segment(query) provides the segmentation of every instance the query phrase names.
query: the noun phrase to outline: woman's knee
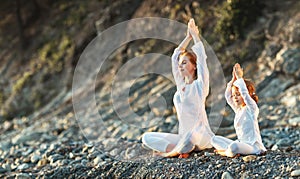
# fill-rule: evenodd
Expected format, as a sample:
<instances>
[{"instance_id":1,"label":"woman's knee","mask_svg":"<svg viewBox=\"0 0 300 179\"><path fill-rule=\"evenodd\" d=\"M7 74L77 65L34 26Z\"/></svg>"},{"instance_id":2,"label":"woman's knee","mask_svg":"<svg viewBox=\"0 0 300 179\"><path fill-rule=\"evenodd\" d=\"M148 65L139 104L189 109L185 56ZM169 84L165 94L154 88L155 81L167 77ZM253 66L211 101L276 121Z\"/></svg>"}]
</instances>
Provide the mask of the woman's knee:
<instances>
[{"instance_id":1,"label":"woman's knee","mask_svg":"<svg viewBox=\"0 0 300 179\"><path fill-rule=\"evenodd\" d=\"M147 143L148 139L151 134L148 132L147 132L143 134L142 137L142 143Z\"/></svg>"}]
</instances>

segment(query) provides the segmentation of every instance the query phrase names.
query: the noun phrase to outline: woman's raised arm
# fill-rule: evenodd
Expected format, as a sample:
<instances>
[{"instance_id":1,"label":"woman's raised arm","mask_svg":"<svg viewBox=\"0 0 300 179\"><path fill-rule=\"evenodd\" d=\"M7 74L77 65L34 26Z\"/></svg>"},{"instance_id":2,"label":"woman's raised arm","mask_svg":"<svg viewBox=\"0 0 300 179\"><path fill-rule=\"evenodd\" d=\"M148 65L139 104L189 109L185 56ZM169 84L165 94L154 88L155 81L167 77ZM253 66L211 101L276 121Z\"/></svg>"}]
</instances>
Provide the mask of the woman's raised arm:
<instances>
[{"instance_id":1,"label":"woman's raised arm","mask_svg":"<svg viewBox=\"0 0 300 179\"><path fill-rule=\"evenodd\" d=\"M206 60L207 58L203 43L201 41L199 36L199 32L198 28L195 24L194 20L192 19L191 19L188 24L189 31L192 37L195 44L192 48L193 52L196 54L197 58L197 79L202 85L202 91L205 97L206 96L207 96L209 92L209 73Z\"/></svg>"},{"instance_id":2,"label":"woman's raised arm","mask_svg":"<svg viewBox=\"0 0 300 179\"><path fill-rule=\"evenodd\" d=\"M176 49L175 49L173 54L172 57L172 71L176 84L177 88L182 85L184 84L184 80L180 75L180 73L178 69L178 59L180 54L185 51L185 50L189 43L192 38L191 33L190 35L189 30L187 30L187 34L186 36Z\"/></svg>"}]
</instances>

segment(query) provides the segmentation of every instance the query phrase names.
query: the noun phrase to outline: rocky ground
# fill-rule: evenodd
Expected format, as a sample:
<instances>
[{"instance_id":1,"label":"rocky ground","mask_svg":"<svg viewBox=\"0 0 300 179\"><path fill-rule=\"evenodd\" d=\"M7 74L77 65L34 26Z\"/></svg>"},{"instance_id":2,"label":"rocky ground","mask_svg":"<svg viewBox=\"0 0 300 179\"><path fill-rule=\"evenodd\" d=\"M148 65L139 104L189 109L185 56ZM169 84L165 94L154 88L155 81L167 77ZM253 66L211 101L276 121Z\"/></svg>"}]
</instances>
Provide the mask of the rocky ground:
<instances>
[{"instance_id":1,"label":"rocky ground","mask_svg":"<svg viewBox=\"0 0 300 179\"><path fill-rule=\"evenodd\" d=\"M163 94L168 92L171 97L175 87L170 81L161 76L149 75L139 79L131 88L137 90L130 95L139 97L131 107L138 108L140 113L151 118L144 121L148 126L138 127L119 119L118 115L113 111L110 103L99 103L98 108L103 120L99 123L104 126L98 129L98 138L94 139L84 135L80 129L81 125L72 112L63 115L65 111L61 109L42 118L31 116L27 118L16 118L11 122L6 122L1 126L0 161L0 169L1 177L14 178L33 178L37 177L52 178L76 178L80 177L85 178L201 178L287 178L300 176L300 121L297 105L291 109L278 102L261 103L260 125L263 142L268 150L265 155L257 156L240 156L233 158L222 157L217 155L211 150L193 152L188 159L168 158L153 157L153 153L142 146L140 139L141 134L147 131L177 131L177 120L172 106L168 106L164 111L156 108L151 109L143 102L155 87ZM233 113L226 109L224 113L224 120L216 133L235 138L231 119ZM108 91L104 90L97 95L100 102L107 97ZM87 112L84 120L96 118ZM296 102L299 102L298 93L295 93ZM143 121L136 121L136 124L142 125ZM296 89L297 85L290 87Z\"/></svg>"},{"instance_id":2,"label":"rocky ground","mask_svg":"<svg viewBox=\"0 0 300 179\"><path fill-rule=\"evenodd\" d=\"M126 118L120 117L117 113L111 97L111 79L107 76L98 76L98 78L104 78L107 83L96 89L95 95L98 114L93 113L93 109L85 108L79 112L81 118L76 117L73 108L71 91L66 91L41 109L26 117L16 117L9 121L4 121L0 127L0 178L7 178L300 178L300 172L300 77L300 51L299 47L300 33L299 23L300 19L299 12L290 17L286 17L284 13L274 13L269 17L262 17L256 25L261 27L248 38L265 38L265 44L257 59L242 62L246 76L256 83L260 109L259 122L263 142L268 150L265 154L258 156L237 156L233 158L222 157L214 153L212 149L192 153L188 159L168 158L161 158L154 156L152 152L142 146L140 138L143 133L147 131L169 132L176 133L178 126L175 110L171 101L176 88L171 80L159 75L146 75L138 78L133 81L124 81L119 87L119 91L130 87L129 96L130 110L135 112L138 116L129 113ZM210 122L215 133L234 139L236 138L233 126L233 111L227 106L218 111L212 111L211 97L208 98L207 110L210 115ZM147 41L141 41L136 44L132 43L122 49L122 54L116 53L115 65L108 74L113 74L117 67L121 67L123 58L129 59L135 56L134 52L149 53L145 46L170 56L174 45L166 44L162 49L160 45ZM151 0L138 5L149 8L147 12L152 12ZM145 9L135 12L134 17L141 17ZM214 121L214 116L222 116L222 123ZM123 19L115 19L111 19L105 20L106 24L110 20L118 22ZM165 9L165 14L173 14L172 10ZM78 99L83 99L89 92L80 95ZM221 103L222 98L213 104ZM113 8L119 7L116 2ZM164 104L162 109L158 104ZM101 18L96 24L101 23ZM99 85L104 81L99 80ZM105 12L109 13L109 7ZM140 49L141 44L145 45ZM164 98L166 102L160 100Z\"/></svg>"}]
</instances>

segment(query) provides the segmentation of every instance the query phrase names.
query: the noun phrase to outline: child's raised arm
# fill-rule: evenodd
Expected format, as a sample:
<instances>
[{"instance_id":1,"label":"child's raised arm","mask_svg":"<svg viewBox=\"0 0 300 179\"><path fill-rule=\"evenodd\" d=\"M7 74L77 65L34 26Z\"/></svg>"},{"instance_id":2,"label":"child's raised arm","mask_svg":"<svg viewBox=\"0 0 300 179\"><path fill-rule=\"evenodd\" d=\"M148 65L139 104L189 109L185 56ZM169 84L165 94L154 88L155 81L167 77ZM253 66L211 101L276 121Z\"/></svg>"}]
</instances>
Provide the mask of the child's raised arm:
<instances>
[{"instance_id":1,"label":"child's raised arm","mask_svg":"<svg viewBox=\"0 0 300 179\"><path fill-rule=\"evenodd\" d=\"M232 96L232 88L233 84L237 79L235 71L235 69L233 66L232 74L232 78L231 80L227 85L225 93L225 97L227 102L234 111L236 111L237 108L233 101Z\"/></svg>"},{"instance_id":2,"label":"child's raised arm","mask_svg":"<svg viewBox=\"0 0 300 179\"><path fill-rule=\"evenodd\" d=\"M257 105L253 98L250 95L244 80L243 77L243 70L240 65L240 64L236 63L234 67L235 75L237 79L236 81L235 79L234 85L238 87L240 93L244 101L247 106L253 108L257 108Z\"/></svg>"}]
</instances>

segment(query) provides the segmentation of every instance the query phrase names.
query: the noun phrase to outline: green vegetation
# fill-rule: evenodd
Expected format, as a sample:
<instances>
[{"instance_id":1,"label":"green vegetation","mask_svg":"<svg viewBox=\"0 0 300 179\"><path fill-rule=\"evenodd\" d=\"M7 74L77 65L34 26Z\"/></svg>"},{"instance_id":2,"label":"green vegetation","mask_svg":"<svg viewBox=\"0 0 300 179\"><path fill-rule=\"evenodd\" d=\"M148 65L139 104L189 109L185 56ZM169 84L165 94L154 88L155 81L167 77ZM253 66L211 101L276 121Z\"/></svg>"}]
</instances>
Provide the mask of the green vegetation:
<instances>
[{"instance_id":1,"label":"green vegetation","mask_svg":"<svg viewBox=\"0 0 300 179\"><path fill-rule=\"evenodd\" d=\"M5 95L4 97L3 89L0 89L0 106L2 106L4 104L5 100Z\"/></svg>"},{"instance_id":2,"label":"green vegetation","mask_svg":"<svg viewBox=\"0 0 300 179\"><path fill-rule=\"evenodd\" d=\"M255 22L257 18L261 15L263 7L263 4L258 0L226 0L220 7L216 9L217 13L217 21L216 26L214 30L216 34L220 34L220 39L222 44L225 45L239 38L243 38L244 29L254 22Z\"/></svg>"},{"instance_id":3,"label":"green vegetation","mask_svg":"<svg viewBox=\"0 0 300 179\"><path fill-rule=\"evenodd\" d=\"M39 91L35 90L32 95L32 99L34 100L34 107L33 105L34 109L37 109L41 107L42 105L42 100L43 96Z\"/></svg>"},{"instance_id":4,"label":"green vegetation","mask_svg":"<svg viewBox=\"0 0 300 179\"><path fill-rule=\"evenodd\" d=\"M12 88L13 92L13 94L20 92L22 89L32 76L33 75L32 71L27 71L20 77L22 78L19 78L13 86Z\"/></svg>"},{"instance_id":5,"label":"green vegetation","mask_svg":"<svg viewBox=\"0 0 300 179\"><path fill-rule=\"evenodd\" d=\"M40 68L45 67L47 72L52 74L61 72L63 68L64 64L64 60L66 56L71 55L69 54L74 52L72 47L70 38L64 35L60 40L54 40L47 43L39 50L39 56L41 63L42 64L37 66Z\"/></svg>"}]
</instances>

